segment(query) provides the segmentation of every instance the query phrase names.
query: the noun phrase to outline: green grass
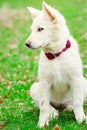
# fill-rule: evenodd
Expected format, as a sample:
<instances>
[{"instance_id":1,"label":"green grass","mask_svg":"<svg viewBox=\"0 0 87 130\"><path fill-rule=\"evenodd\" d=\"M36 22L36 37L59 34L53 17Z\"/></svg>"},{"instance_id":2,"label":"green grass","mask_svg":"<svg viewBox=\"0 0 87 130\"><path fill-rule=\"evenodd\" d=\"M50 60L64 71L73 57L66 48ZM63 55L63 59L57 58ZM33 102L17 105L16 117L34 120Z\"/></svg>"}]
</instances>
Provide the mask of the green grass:
<instances>
[{"instance_id":1,"label":"green grass","mask_svg":"<svg viewBox=\"0 0 87 130\"><path fill-rule=\"evenodd\" d=\"M41 9L41 4L42 0L38 0L38 4L36 0L20 0L22 1L14 0L15 1L7 0L1 0L0 3L0 8L1 10L4 5L8 5L9 13L6 19L5 19L1 21L0 19L0 96L3 101L1 102L0 100L0 127L3 127L4 130L40 130L37 126L39 112L37 108L29 95L28 91L33 82L37 81L38 61L39 52L38 50L32 51L27 49L24 44L26 39L30 33L30 27L31 23L30 16L28 20L28 12L26 8L28 5L31 6ZM47 3L50 4L61 11L64 15L66 19L71 32L78 41L82 58L82 61L85 66L83 70L85 76L87 76L87 37L85 36L87 29L87 24L86 20L87 13L86 4L87 4L86 0L74 0L72 1L68 0L64 1L64 0L59 1L55 0L46 0ZM58 120L53 120L51 121L49 126L41 130L53 130L54 126L58 124L60 128L60 130L87 130L87 125L83 122L80 126L75 120L74 115L70 112L62 112L60 115ZM10 17L9 14L14 10L18 11L21 10L21 16L14 17L14 16ZM85 113L87 113L87 107L86 102L84 106L85 110ZM7 7L3 8L6 9ZM14 15L17 15L17 11L16 14Z\"/></svg>"}]
</instances>

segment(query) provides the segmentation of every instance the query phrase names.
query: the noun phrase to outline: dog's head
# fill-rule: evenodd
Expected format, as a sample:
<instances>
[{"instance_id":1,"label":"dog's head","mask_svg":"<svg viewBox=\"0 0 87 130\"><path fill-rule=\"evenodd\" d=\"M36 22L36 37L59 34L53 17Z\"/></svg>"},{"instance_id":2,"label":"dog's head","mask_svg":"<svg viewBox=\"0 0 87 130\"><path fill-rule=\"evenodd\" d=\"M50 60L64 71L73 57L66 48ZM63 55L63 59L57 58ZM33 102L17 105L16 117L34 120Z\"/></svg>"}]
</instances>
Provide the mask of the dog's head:
<instances>
[{"instance_id":1,"label":"dog's head","mask_svg":"<svg viewBox=\"0 0 87 130\"><path fill-rule=\"evenodd\" d=\"M59 33L61 29L60 28L61 25L61 28L64 23L65 25L65 21L62 15L57 11L48 5L44 2L42 4L42 9L43 7L42 11L36 9L31 7L28 7L28 9L31 15L33 22L31 26L31 29L32 31L30 35L26 41L26 46L30 48L36 49L37 48L42 48L50 45L50 44L58 39L58 31Z\"/></svg>"}]
</instances>

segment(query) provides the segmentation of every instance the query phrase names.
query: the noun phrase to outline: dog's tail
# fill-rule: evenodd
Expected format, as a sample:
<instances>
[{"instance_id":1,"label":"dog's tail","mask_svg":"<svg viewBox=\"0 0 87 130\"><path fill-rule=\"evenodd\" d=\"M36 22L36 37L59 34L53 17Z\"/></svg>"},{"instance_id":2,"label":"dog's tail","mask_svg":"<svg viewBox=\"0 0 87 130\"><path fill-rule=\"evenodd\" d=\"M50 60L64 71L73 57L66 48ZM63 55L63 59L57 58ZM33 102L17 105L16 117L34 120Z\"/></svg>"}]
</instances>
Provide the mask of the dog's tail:
<instances>
[{"instance_id":1,"label":"dog's tail","mask_svg":"<svg viewBox=\"0 0 87 130\"><path fill-rule=\"evenodd\" d=\"M85 77L84 79L83 86L83 90L84 98L86 98L87 96L87 79Z\"/></svg>"}]
</instances>

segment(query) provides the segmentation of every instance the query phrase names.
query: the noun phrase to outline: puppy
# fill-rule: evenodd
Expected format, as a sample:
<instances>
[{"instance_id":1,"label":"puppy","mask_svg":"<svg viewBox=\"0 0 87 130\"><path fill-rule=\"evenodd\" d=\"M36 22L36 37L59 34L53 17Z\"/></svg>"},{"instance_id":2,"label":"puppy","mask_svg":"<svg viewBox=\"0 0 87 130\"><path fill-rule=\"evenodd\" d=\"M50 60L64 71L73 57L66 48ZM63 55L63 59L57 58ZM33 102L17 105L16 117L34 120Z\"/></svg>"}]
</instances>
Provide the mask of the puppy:
<instances>
[{"instance_id":1,"label":"puppy","mask_svg":"<svg viewBox=\"0 0 87 130\"><path fill-rule=\"evenodd\" d=\"M32 49L36 49L40 48L41 50L39 62L38 73L38 80L40 80L32 85L30 90L31 96L36 103L40 110L39 121L38 123L39 127L44 127L44 125L48 125L51 117L58 117L59 111L59 110L64 109L67 107L68 109L72 108L76 119L79 123L86 119L83 108L83 103L87 93L87 80L83 77L82 66L82 65L78 49L78 46L76 41L72 36L69 31L64 18L62 14L44 2L42 4L42 11L36 9L31 7L28 7L30 13L33 20L33 22L31 26L32 31L30 35L26 41L26 45L27 47Z\"/></svg>"}]
</instances>

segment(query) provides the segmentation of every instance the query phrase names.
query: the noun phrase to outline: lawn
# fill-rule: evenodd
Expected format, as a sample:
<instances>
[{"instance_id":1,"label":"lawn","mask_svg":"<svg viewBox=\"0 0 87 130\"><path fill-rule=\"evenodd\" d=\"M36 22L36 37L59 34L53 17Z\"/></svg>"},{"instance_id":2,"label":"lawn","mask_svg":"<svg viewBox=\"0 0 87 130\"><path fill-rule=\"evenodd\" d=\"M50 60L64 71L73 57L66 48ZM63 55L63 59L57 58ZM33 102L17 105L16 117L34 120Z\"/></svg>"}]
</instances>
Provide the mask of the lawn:
<instances>
[{"instance_id":1,"label":"lawn","mask_svg":"<svg viewBox=\"0 0 87 130\"><path fill-rule=\"evenodd\" d=\"M38 64L39 54L39 50L32 51L26 48L25 45L25 41L28 36L29 36L30 32L31 19L28 13L27 6L32 6L41 9L41 4L42 0L20 0L22 1L14 0L15 1L7 0L0 0L0 129L7 130L40 130L37 126L38 119L39 113L38 109L34 103L30 96L29 90L32 83L36 81L37 79ZM83 73L86 78L87 76L87 1L85 0L72 0L74 1L66 0L67 1L61 0L62 1L56 0L46 0L47 3L58 9L63 13L65 17L70 30L73 35L77 40L79 45L80 51L81 56L83 64ZM70 112L61 112L60 116L59 116L58 120L53 120L51 121L49 126L45 128L41 129L42 130L57 130L54 128L56 124L59 126L59 130L87 130L87 126L84 121L80 126L75 120L74 115ZM84 105L85 113L87 113L87 104L85 101Z\"/></svg>"}]
</instances>

